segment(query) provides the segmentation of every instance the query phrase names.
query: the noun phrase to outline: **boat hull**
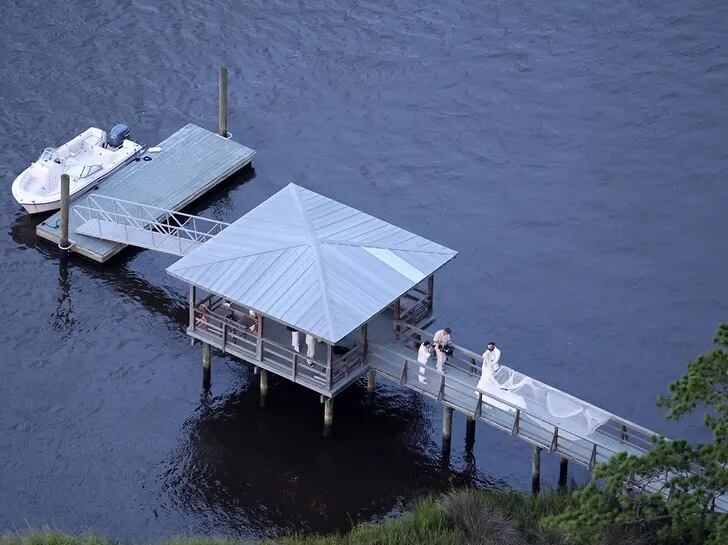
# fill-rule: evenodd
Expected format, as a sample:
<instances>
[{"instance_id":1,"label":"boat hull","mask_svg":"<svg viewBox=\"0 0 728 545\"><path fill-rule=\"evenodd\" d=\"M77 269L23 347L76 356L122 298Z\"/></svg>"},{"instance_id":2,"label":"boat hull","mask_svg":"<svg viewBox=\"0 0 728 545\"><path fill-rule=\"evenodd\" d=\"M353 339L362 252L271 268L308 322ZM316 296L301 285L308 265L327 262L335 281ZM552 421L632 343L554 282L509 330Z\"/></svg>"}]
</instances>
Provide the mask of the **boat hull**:
<instances>
[{"instance_id":1,"label":"boat hull","mask_svg":"<svg viewBox=\"0 0 728 545\"><path fill-rule=\"evenodd\" d=\"M74 199L90 190L103 179L136 158L142 150L141 146L126 139L119 148L108 148L104 146L105 132L92 127L56 150L48 148L39 159L19 175L12 184L12 193L16 201L30 214L45 213L60 209L60 179L62 174L70 174L70 198Z\"/></svg>"},{"instance_id":2,"label":"boat hull","mask_svg":"<svg viewBox=\"0 0 728 545\"><path fill-rule=\"evenodd\" d=\"M52 202L39 204L25 203L20 203L26 211L30 214L38 214L50 212L60 209L60 200Z\"/></svg>"}]
</instances>

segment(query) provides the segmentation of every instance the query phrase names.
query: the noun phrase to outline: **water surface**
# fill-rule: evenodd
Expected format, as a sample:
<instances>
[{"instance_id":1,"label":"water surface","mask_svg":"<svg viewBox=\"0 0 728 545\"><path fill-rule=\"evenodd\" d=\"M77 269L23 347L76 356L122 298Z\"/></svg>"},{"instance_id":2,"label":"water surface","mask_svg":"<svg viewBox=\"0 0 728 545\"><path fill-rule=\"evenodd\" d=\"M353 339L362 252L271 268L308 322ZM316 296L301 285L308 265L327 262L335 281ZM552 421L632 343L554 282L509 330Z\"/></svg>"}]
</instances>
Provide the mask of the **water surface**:
<instances>
[{"instance_id":1,"label":"water surface","mask_svg":"<svg viewBox=\"0 0 728 545\"><path fill-rule=\"evenodd\" d=\"M27 217L11 198L9 183L46 146L59 144L88 127L128 122L139 142L153 145L190 121L215 130L218 65L231 67L230 128L235 139L258 150L254 171L238 175L192 208L196 212L231 222L291 180L461 251L437 280L436 314L453 328L456 342L477 350L494 337L510 365L614 412L670 435L703 438L698 420L667 425L653 401L709 341L719 320L728 318L726 235L728 105L727 6L720 2L574 3L452 1L248 2L15 2L0 5L0 177L7 185L0 198L0 287L3 293L0 368L0 529L50 524L71 532L86 529L141 540L189 532L258 536L294 531L327 531L397 513L415 497L457 484L529 486L530 449L500 432L479 426L473 454L464 451L464 421L456 417L451 460L443 460L439 446L440 411L436 406L394 386L383 385L370 405L360 385L337 398L334 439L321 439L322 410L317 396L280 380L272 381L269 408L259 409L254 375L228 357L214 357L212 397L201 398L200 350L185 337L185 288L163 272L173 257L129 250L105 268L74 257L67 261L33 234L37 219ZM558 459L544 455L544 479L554 482Z\"/></svg>"}]
</instances>

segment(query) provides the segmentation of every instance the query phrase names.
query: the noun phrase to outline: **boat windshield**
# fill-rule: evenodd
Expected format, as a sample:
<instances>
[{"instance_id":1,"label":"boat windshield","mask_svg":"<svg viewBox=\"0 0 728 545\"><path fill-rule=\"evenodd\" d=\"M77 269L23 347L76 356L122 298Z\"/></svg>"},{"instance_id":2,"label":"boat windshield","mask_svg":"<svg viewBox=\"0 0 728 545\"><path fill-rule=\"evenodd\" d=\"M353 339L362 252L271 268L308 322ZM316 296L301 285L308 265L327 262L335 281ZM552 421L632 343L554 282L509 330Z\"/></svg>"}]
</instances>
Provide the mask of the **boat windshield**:
<instances>
[{"instance_id":1,"label":"boat windshield","mask_svg":"<svg viewBox=\"0 0 728 545\"><path fill-rule=\"evenodd\" d=\"M88 177L97 173L103 168L102 165L95 164L97 165L87 165L83 166L78 177L80 179Z\"/></svg>"},{"instance_id":2,"label":"boat windshield","mask_svg":"<svg viewBox=\"0 0 728 545\"><path fill-rule=\"evenodd\" d=\"M52 148L48 147L50 148L45 148L40 157L38 161L47 162L53 161L57 159L60 161L60 157L58 153L56 148Z\"/></svg>"}]
</instances>

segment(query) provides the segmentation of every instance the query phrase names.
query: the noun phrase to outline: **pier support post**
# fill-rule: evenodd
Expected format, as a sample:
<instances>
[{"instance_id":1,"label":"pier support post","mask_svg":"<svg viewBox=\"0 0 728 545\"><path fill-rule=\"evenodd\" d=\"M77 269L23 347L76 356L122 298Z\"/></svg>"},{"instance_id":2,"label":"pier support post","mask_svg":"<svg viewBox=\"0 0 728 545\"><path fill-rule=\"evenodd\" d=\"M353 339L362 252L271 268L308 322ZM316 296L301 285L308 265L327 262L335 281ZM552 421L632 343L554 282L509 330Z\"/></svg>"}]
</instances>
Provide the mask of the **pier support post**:
<instances>
[{"instance_id":1,"label":"pier support post","mask_svg":"<svg viewBox=\"0 0 728 545\"><path fill-rule=\"evenodd\" d=\"M195 312L196 290L196 286L190 283L189 298L189 329L194 331L195 327Z\"/></svg>"},{"instance_id":2,"label":"pier support post","mask_svg":"<svg viewBox=\"0 0 728 545\"><path fill-rule=\"evenodd\" d=\"M207 390L211 385L211 357L210 344L203 342L202 345L202 353L203 375L203 388Z\"/></svg>"},{"instance_id":3,"label":"pier support post","mask_svg":"<svg viewBox=\"0 0 728 545\"><path fill-rule=\"evenodd\" d=\"M329 437L331 434L333 422L333 397L326 397L324 400L324 420L323 437Z\"/></svg>"},{"instance_id":4,"label":"pier support post","mask_svg":"<svg viewBox=\"0 0 728 545\"><path fill-rule=\"evenodd\" d=\"M442 441L442 450L449 453L450 449L451 440L452 432L452 425L453 409L448 406L444 406L443 409Z\"/></svg>"},{"instance_id":5,"label":"pier support post","mask_svg":"<svg viewBox=\"0 0 728 545\"><path fill-rule=\"evenodd\" d=\"M560 459L559 474L558 487L563 490L567 489L568 479L568 459L562 456Z\"/></svg>"},{"instance_id":6,"label":"pier support post","mask_svg":"<svg viewBox=\"0 0 728 545\"><path fill-rule=\"evenodd\" d=\"M70 250L69 239L69 225L70 203L70 176L67 174L62 174L60 181L61 196L60 209L60 235L58 247L63 250Z\"/></svg>"},{"instance_id":7,"label":"pier support post","mask_svg":"<svg viewBox=\"0 0 728 545\"><path fill-rule=\"evenodd\" d=\"M471 451L473 448L475 439L476 421L475 417L468 415L466 418L466 425L465 446L467 451Z\"/></svg>"},{"instance_id":8,"label":"pier support post","mask_svg":"<svg viewBox=\"0 0 728 545\"><path fill-rule=\"evenodd\" d=\"M401 301L398 297L394 304L393 319L394 323L393 332L395 341L399 341L400 337L400 326L397 322L401 319Z\"/></svg>"},{"instance_id":9,"label":"pier support post","mask_svg":"<svg viewBox=\"0 0 728 545\"><path fill-rule=\"evenodd\" d=\"M259 372L259 377L260 397L259 401L260 403L260 407L265 407L268 391L268 371L261 368Z\"/></svg>"},{"instance_id":10,"label":"pier support post","mask_svg":"<svg viewBox=\"0 0 728 545\"><path fill-rule=\"evenodd\" d=\"M368 373L367 384L367 395L371 396L375 393L376 379L376 369L370 368Z\"/></svg>"},{"instance_id":11,"label":"pier support post","mask_svg":"<svg viewBox=\"0 0 728 545\"><path fill-rule=\"evenodd\" d=\"M427 310L429 315L433 314L434 302L434 273L427 277Z\"/></svg>"},{"instance_id":12,"label":"pier support post","mask_svg":"<svg viewBox=\"0 0 728 545\"><path fill-rule=\"evenodd\" d=\"M228 137L227 121L228 113L228 95L227 91L228 87L228 72L226 67L220 67L219 72L219 135L225 138Z\"/></svg>"},{"instance_id":13,"label":"pier support post","mask_svg":"<svg viewBox=\"0 0 728 545\"><path fill-rule=\"evenodd\" d=\"M541 455L542 448L534 445L533 449L532 460L532 491L533 495L537 495L540 493L541 485L540 467Z\"/></svg>"}]
</instances>

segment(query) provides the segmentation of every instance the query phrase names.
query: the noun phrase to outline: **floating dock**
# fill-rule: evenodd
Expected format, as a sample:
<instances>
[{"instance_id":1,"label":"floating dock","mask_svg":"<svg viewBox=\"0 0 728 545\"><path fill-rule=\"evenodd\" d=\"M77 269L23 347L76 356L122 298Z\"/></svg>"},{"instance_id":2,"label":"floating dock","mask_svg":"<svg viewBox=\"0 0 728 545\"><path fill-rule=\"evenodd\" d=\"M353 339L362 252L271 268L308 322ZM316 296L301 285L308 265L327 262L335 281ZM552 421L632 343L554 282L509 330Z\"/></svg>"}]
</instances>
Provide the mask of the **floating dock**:
<instances>
[{"instance_id":1,"label":"floating dock","mask_svg":"<svg viewBox=\"0 0 728 545\"><path fill-rule=\"evenodd\" d=\"M183 208L251 162L256 151L193 124L188 124L157 145L162 151L153 154L147 153L139 160L131 163L98 183L94 189L71 202L71 208L76 205L88 206L88 195L94 194L119 199L130 199L144 205L177 211ZM85 220L71 212L69 220L69 241L72 245L71 250L92 260L103 263L125 248L127 244L78 234L75 229ZM57 244L60 239L60 213L56 213L38 225L36 231L37 235Z\"/></svg>"}]
</instances>

